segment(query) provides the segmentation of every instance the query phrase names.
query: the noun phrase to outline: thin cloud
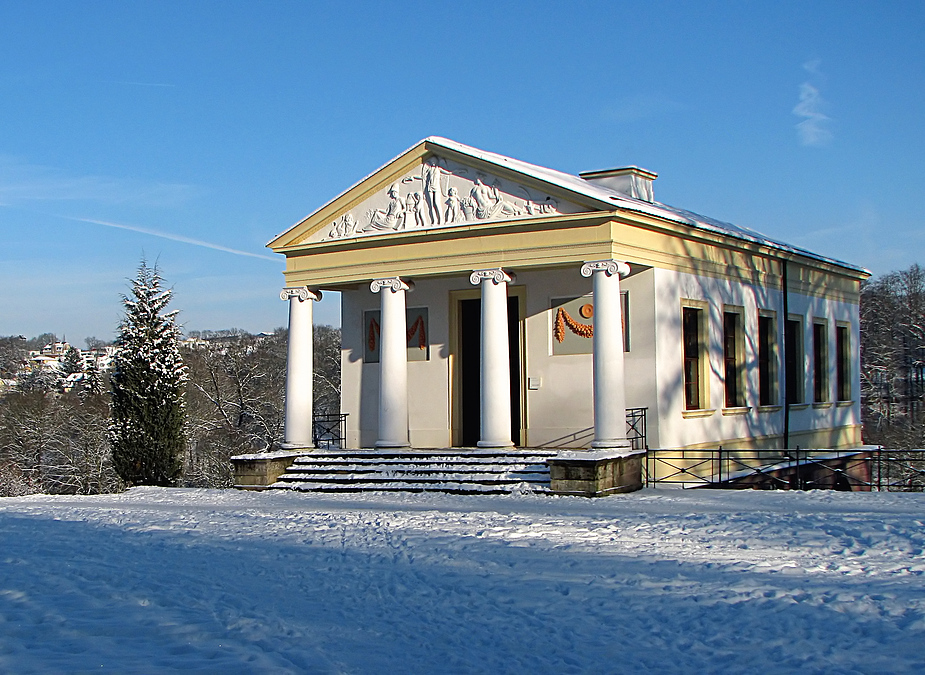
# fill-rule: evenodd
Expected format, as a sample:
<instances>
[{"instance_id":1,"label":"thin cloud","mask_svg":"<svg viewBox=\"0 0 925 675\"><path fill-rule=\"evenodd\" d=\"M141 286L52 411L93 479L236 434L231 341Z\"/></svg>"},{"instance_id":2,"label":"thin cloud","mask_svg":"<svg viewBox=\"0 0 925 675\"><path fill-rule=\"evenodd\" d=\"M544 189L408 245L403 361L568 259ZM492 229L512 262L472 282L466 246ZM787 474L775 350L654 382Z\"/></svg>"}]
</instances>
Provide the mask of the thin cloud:
<instances>
[{"instance_id":1,"label":"thin cloud","mask_svg":"<svg viewBox=\"0 0 925 675\"><path fill-rule=\"evenodd\" d=\"M161 238L238 255L279 262L279 258L240 250L171 233L138 226L86 218L70 218L73 220L141 233Z\"/></svg>"},{"instance_id":2,"label":"thin cloud","mask_svg":"<svg viewBox=\"0 0 925 675\"><path fill-rule=\"evenodd\" d=\"M0 156L0 204L15 205L33 202L60 201L90 201L108 204L135 204L144 206L173 207L186 203L198 193L198 189L190 185L118 178L95 175L75 176L56 168L25 163L8 156Z\"/></svg>"},{"instance_id":3,"label":"thin cloud","mask_svg":"<svg viewBox=\"0 0 925 675\"><path fill-rule=\"evenodd\" d=\"M812 75L819 77L823 77L822 73L820 69L821 63L821 59L813 59L806 62L802 65L803 69Z\"/></svg>"},{"instance_id":4,"label":"thin cloud","mask_svg":"<svg viewBox=\"0 0 925 675\"><path fill-rule=\"evenodd\" d=\"M818 147L826 145L834 138L830 126L831 118L822 112L826 103L816 86L808 81L801 83L799 91L799 103L792 109L793 114L804 119L796 125L799 138L802 145L812 147ZM821 62L817 59L803 64L803 68L809 73L817 78L821 78L822 74L819 68Z\"/></svg>"}]
</instances>

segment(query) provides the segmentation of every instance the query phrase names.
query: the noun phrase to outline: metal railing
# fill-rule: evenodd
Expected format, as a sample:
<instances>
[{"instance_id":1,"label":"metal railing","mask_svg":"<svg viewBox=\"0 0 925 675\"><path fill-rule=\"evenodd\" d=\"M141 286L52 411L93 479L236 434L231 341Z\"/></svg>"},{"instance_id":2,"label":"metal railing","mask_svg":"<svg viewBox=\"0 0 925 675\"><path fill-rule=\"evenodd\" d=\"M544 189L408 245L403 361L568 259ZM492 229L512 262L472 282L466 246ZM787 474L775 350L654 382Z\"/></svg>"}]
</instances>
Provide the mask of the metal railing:
<instances>
[{"instance_id":1,"label":"metal railing","mask_svg":"<svg viewBox=\"0 0 925 675\"><path fill-rule=\"evenodd\" d=\"M344 443L347 413L336 413L332 414L313 414L312 437L313 445L317 448L329 449L334 448L342 448Z\"/></svg>"},{"instance_id":2,"label":"metal railing","mask_svg":"<svg viewBox=\"0 0 925 675\"><path fill-rule=\"evenodd\" d=\"M648 448L647 439L646 418L647 410L646 406L638 408L627 408L626 412L627 432L627 438L630 442L634 450L645 450Z\"/></svg>"},{"instance_id":3,"label":"metal railing","mask_svg":"<svg viewBox=\"0 0 925 675\"><path fill-rule=\"evenodd\" d=\"M694 450L674 450L666 449L648 450L645 466L645 484L651 487L750 489L783 489L798 490L821 489L864 491L925 491L925 450L886 450L878 447L849 450L807 449L767 450L727 450L722 448Z\"/></svg>"},{"instance_id":4,"label":"metal railing","mask_svg":"<svg viewBox=\"0 0 925 675\"><path fill-rule=\"evenodd\" d=\"M871 468L873 489L880 491L899 491L920 492L925 491L925 449L905 450L891 450L879 448L871 453Z\"/></svg>"}]
</instances>

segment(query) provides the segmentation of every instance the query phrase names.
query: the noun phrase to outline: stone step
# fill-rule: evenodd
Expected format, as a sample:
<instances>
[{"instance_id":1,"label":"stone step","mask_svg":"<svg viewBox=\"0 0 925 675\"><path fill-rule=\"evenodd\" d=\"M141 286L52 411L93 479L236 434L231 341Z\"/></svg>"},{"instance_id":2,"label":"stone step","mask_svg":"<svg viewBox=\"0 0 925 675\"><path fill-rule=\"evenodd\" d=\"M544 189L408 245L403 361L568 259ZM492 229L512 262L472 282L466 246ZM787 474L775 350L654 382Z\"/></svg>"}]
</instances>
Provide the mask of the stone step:
<instances>
[{"instance_id":1,"label":"stone step","mask_svg":"<svg viewBox=\"0 0 925 675\"><path fill-rule=\"evenodd\" d=\"M436 471L423 469L399 472L381 472L375 471L332 473L310 472L295 472L283 474L277 482L303 482L307 481L344 483L357 480L367 482L393 482L405 480L417 482L470 482L487 484L492 483L504 484L522 482L548 482L550 474L539 472L507 472L485 473L468 472L462 473Z\"/></svg>"},{"instance_id":2,"label":"stone step","mask_svg":"<svg viewBox=\"0 0 925 675\"><path fill-rule=\"evenodd\" d=\"M521 472L543 472L547 470L545 463L478 464L445 462L433 463L376 463L372 462L360 463L351 462L335 463L320 463L313 462L293 464L289 468L289 472L325 472L338 473L353 472L357 473L366 472L405 472L418 471L463 473L478 472L500 473Z\"/></svg>"},{"instance_id":3,"label":"stone step","mask_svg":"<svg viewBox=\"0 0 925 675\"><path fill-rule=\"evenodd\" d=\"M434 492L456 494L501 494L522 493L549 494L549 485L531 484L525 482L500 485L488 485L479 483L457 482L431 483L419 483L408 481L385 483L373 483L358 481L347 483L307 482L277 483L270 486L271 489L286 489L302 492L337 493L382 492Z\"/></svg>"},{"instance_id":4,"label":"stone step","mask_svg":"<svg viewBox=\"0 0 925 675\"><path fill-rule=\"evenodd\" d=\"M370 491L447 492L461 494L501 494L515 492L549 492L549 470L545 460L556 455L556 451L506 451L476 450L450 454L445 448L429 451L354 450L330 452L314 452L298 457L270 488L317 492L357 492Z\"/></svg>"}]
</instances>

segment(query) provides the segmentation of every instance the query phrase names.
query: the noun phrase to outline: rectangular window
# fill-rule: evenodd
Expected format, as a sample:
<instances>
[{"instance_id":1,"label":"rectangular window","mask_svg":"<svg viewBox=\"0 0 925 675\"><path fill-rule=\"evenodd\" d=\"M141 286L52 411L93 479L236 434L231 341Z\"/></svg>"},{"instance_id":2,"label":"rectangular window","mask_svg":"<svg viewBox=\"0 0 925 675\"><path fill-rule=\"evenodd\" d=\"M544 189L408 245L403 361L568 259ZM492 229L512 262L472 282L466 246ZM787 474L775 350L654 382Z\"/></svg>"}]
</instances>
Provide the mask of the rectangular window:
<instances>
[{"instance_id":1,"label":"rectangular window","mask_svg":"<svg viewBox=\"0 0 925 675\"><path fill-rule=\"evenodd\" d=\"M836 326L836 355L837 397L839 401L848 401L852 400L851 384L851 359L849 335L849 326Z\"/></svg>"},{"instance_id":2,"label":"rectangular window","mask_svg":"<svg viewBox=\"0 0 925 675\"><path fill-rule=\"evenodd\" d=\"M787 319L785 326L785 366L786 388L786 400L788 404L799 404L803 402L803 349L802 322L798 319Z\"/></svg>"},{"instance_id":3,"label":"rectangular window","mask_svg":"<svg viewBox=\"0 0 925 675\"><path fill-rule=\"evenodd\" d=\"M758 358L759 406L768 406L777 404L775 386L775 362L776 330L774 317L770 315L758 315Z\"/></svg>"},{"instance_id":4,"label":"rectangular window","mask_svg":"<svg viewBox=\"0 0 925 675\"><path fill-rule=\"evenodd\" d=\"M814 402L819 403L828 401L828 364L827 341L827 326L823 323L813 323L813 386Z\"/></svg>"},{"instance_id":5,"label":"rectangular window","mask_svg":"<svg viewBox=\"0 0 925 675\"><path fill-rule=\"evenodd\" d=\"M741 313L727 310L724 314L723 327L724 366L725 408L744 407L744 389L742 380L743 370L742 366L744 349Z\"/></svg>"},{"instance_id":6,"label":"rectangular window","mask_svg":"<svg viewBox=\"0 0 925 675\"><path fill-rule=\"evenodd\" d=\"M682 327L684 366L683 372L684 380L685 408L689 410L702 409L702 392L701 388L702 378L702 341L701 337L702 323L702 309L690 307L682 307Z\"/></svg>"}]
</instances>

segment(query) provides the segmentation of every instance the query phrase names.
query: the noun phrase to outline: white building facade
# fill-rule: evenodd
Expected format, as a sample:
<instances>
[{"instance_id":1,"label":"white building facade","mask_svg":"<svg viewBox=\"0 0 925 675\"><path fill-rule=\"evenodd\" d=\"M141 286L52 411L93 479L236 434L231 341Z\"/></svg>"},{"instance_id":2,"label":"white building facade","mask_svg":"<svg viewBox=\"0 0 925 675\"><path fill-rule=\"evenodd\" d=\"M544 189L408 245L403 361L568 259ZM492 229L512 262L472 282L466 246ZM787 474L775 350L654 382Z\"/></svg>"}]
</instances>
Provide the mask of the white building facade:
<instances>
[{"instance_id":1,"label":"white building facade","mask_svg":"<svg viewBox=\"0 0 925 675\"><path fill-rule=\"evenodd\" d=\"M414 146L272 241L269 247L287 257L285 298L290 304L290 342L285 443L294 448L311 446L311 303L325 291L342 293L342 411L347 414L347 447L483 447L587 448L630 454L625 425L626 408L646 408L649 447L706 448L854 447L860 444L858 301L864 270L780 243L743 229L653 201L653 173L633 167L571 176L435 137Z\"/></svg>"}]
</instances>

